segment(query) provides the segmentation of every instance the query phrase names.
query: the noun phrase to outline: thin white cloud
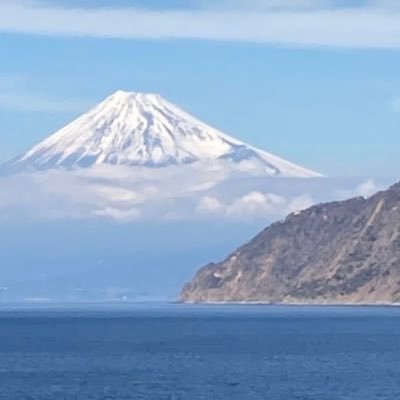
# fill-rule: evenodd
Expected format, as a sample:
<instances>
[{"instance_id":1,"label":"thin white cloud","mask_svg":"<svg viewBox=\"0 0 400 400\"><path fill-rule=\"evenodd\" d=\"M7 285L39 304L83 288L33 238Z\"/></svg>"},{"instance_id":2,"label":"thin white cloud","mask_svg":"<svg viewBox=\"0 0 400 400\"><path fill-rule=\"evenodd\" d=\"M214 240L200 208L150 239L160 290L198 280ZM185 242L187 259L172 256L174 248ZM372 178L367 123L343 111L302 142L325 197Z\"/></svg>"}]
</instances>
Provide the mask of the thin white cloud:
<instances>
[{"instance_id":1,"label":"thin white cloud","mask_svg":"<svg viewBox=\"0 0 400 400\"><path fill-rule=\"evenodd\" d=\"M355 193L356 195L361 196L367 198L371 196L377 192L380 188L373 179L368 179L368 180L364 182L357 186Z\"/></svg>"},{"instance_id":2,"label":"thin white cloud","mask_svg":"<svg viewBox=\"0 0 400 400\"><path fill-rule=\"evenodd\" d=\"M206 214L220 213L224 208L224 204L221 203L219 199L213 196L203 196L205 197L201 198L197 207L197 212Z\"/></svg>"},{"instance_id":3,"label":"thin white cloud","mask_svg":"<svg viewBox=\"0 0 400 400\"><path fill-rule=\"evenodd\" d=\"M203 216L208 215L212 215L228 219L241 220L252 220L256 218L269 218L274 219L283 217L293 212L303 210L315 204L315 200L308 194L302 194L295 197L279 195L275 193L265 193L255 190L233 199L229 202L224 202L217 197L209 196L201 197L196 212Z\"/></svg>"},{"instance_id":4,"label":"thin white cloud","mask_svg":"<svg viewBox=\"0 0 400 400\"><path fill-rule=\"evenodd\" d=\"M113 207L106 207L103 209L95 210L94 215L96 216L114 220L120 222L131 222L139 220L142 214L137 209L133 208L127 210L123 210Z\"/></svg>"},{"instance_id":5,"label":"thin white cloud","mask_svg":"<svg viewBox=\"0 0 400 400\"><path fill-rule=\"evenodd\" d=\"M0 76L0 109L11 111L33 112L38 113L69 113L82 112L93 106L94 102L82 99L61 98L42 92L38 92L30 89L28 79L22 76L10 75Z\"/></svg>"},{"instance_id":6,"label":"thin white cloud","mask_svg":"<svg viewBox=\"0 0 400 400\"><path fill-rule=\"evenodd\" d=\"M86 110L92 106L92 102L81 99L62 99L50 96L46 94L26 92L21 92L1 91L0 89L0 109L13 110L25 112L46 113L60 113L81 112Z\"/></svg>"},{"instance_id":7,"label":"thin white cloud","mask_svg":"<svg viewBox=\"0 0 400 400\"><path fill-rule=\"evenodd\" d=\"M262 193L258 191L252 191L237 199L227 208L227 216L235 218L247 218L256 216L260 217L264 217L268 215L280 215L286 205L286 201L284 197L275 194L267 193Z\"/></svg>"},{"instance_id":8,"label":"thin white cloud","mask_svg":"<svg viewBox=\"0 0 400 400\"><path fill-rule=\"evenodd\" d=\"M368 6L372 8L384 10L389 11L399 11L400 9L400 2L397 0L369 0L367 3Z\"/></svg>"},{"instance_id":9,"label":"thin white cloud","mask_svg":"<svg viewBox=\"0 0 400 400\"><path fill-rule=\"evenodd\" d=\"M396 112L400 112L400 96L399 98L395 98L391 103L391 105L390 103L392 109Z\"/></svg>"},{"instance_id":10,"label":"thin white cloud","mask_svg":"<svg viewBox=\"0 0 400 400\"><path fill-rule=\"evenodd\" d=\"M302 194L290 200L288 206L286 210L286 214L289 214L294 212L298 212L306 209L310 207L317 202L308 194Z\"/></svg>"},{"instance_id":11,"label":"thin white cloud","mask_svg":"<svg viewBox=\"0 0 400 400\"><path fill-rule=\"evenodd\" d=\"M332 1L328 0L244 0L221 0L217 1L213 0L199 0L197 3L204 9L226 10L267 11L279 11L288 10L292 11L307 10L314 10L318 9L331 8L333 5Z\"/></svg>"},{"instance_id":12,"label":"thin white cloud","mask_svg":"<svg viewBox=\"0 0 400 400\"><path fill-rule=\"evenodd\" d=\"M383 189L382 185L377 183L374 179L370 178L360 183L350 190L349 189L343 190L338 190L334 191L334 196L340 199L344 199L354 197L362 197L367 198L371 196L377 192Z\"/></svg>"},{"instance_id":13,"label":"thin white cloud","mask_svg":"<svg viewBox=\"0 0 400 400\"><path fill-rule=\"evenodd\" d=\"M353 48L400 48L400 14L392 6L394 2L370 2L362 7L344 8L329 6L329 3L318 1L294 1L291 7L289 1L283 1L284 7L277 8L279 1L251 1L248 7L237 7L242 2L226 1L224 8L206 7L193 10L149 10L131 7L83 8L64 7L53 3L14 0L0 3L0 32L61 36L78 36L127 39L191 39L252 42L291 46L323 46Z\"/></svg>"}]
</instances>

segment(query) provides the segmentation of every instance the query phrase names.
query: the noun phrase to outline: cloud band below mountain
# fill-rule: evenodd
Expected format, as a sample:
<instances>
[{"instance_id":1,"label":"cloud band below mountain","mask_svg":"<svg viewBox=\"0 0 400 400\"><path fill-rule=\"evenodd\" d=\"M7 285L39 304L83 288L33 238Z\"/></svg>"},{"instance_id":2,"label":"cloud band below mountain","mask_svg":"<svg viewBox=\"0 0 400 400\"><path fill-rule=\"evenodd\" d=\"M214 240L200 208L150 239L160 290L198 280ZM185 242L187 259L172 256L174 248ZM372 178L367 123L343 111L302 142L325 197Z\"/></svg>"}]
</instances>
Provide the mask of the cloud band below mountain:
<instances>
[{"instance_id":1,"label":"cloud band below mountain","mask_svg":"<svg viewBox=\"0 0 400 400\"><path fill-rule=\"evenodd\" d=\"M355 196L370 196L381 186L370 180L316 178L310 179L250 177L246 180L233 172L199 169L195 166L179 167L171 167L157 170L137 167L133 175L131 167L100 166L95 168L73 171L52 171L29 174L23 174L0 178L0 222L20 220L52 220L107 219L124 223L140 221L155 221L180 220L185 221L204 220L239 221L250 222L261 219L267 222L282 218L290 213L304 209L318 202L343 199Z\"/></svg>"}]
</instances>

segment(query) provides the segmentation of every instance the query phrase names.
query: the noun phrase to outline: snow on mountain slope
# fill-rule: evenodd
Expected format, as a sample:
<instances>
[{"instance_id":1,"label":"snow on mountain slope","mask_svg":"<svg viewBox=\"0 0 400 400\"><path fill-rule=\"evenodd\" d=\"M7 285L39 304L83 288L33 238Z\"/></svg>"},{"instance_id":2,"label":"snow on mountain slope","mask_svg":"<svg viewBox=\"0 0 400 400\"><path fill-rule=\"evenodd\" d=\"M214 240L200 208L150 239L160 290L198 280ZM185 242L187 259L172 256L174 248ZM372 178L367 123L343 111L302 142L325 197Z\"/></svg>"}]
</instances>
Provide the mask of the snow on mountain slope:
<instances>
[{"instance_id":1,"label":"snow on mountain slope","mask_svg":"<svg viewBox=\"0 0 400 400\"><path fill-rule=\"evenodd\" d=\"M156 94L132 93L119 91L106 99L97 106L37 145L27 152L7 165L8 169L15 171L32 171L62 168L67 169L85 168L96 165L106 164L126 166L161 167L196 163L227 162L247 170L256 168L268 176L293 177L319 177L319 174L284 160L274 155L248 145L225 134L207 125Z\"/></svg>"}]
</instances>

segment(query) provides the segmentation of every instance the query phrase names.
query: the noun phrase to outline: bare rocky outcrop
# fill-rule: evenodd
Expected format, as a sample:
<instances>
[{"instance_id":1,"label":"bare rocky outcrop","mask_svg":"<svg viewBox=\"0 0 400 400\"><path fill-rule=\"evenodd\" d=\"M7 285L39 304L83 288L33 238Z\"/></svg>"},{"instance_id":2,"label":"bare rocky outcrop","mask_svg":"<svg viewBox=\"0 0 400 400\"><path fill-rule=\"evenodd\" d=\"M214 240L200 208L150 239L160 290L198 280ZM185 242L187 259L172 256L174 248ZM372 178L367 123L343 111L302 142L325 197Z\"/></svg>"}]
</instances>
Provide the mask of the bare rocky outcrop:
<instances>
[{"instance_id":1,"label":"bare rocky outcrop","mask_svg":"<svg viewBox=\"0 0 400 400\"><path fill-rule=\"evenodd\" d=\"M283 221L274 224L263 231L248 243L238 249L222 262L208 265L201 269L190 283L182 289L181 300L187 302L256 302L279 303L342 303L375 304L400 302L400 184L396 184L387 190L379 193L368 199L356 198L341 202L336 202L318 205L299 213L291 214Z\"/></svg>"}]
</instances>

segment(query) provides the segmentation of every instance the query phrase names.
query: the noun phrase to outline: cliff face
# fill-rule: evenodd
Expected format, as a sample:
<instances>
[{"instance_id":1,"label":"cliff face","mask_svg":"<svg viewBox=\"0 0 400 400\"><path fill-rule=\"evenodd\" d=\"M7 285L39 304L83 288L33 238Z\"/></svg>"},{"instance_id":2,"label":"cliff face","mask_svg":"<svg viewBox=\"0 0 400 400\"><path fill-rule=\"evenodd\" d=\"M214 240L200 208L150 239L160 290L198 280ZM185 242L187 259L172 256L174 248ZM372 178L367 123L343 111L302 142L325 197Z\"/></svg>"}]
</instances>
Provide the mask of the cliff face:
<instances>
[{"instance_id":1,"label":"cliff face","mask_svg":"<svg viewBox=\"0 0 400 400\"><path fill-rule=\"evenodd\" d=\"M238 249L221 263L207 265L199 271L192 281L183 288L181 295L182 302L241 302L302 303L389 303L400 302L400 183L386 190L368 199L356 198L346 201L318 205L302 212L289 215L284 221L273 224L259 234L247 244Z\"/></svg>"}]
</instances>

